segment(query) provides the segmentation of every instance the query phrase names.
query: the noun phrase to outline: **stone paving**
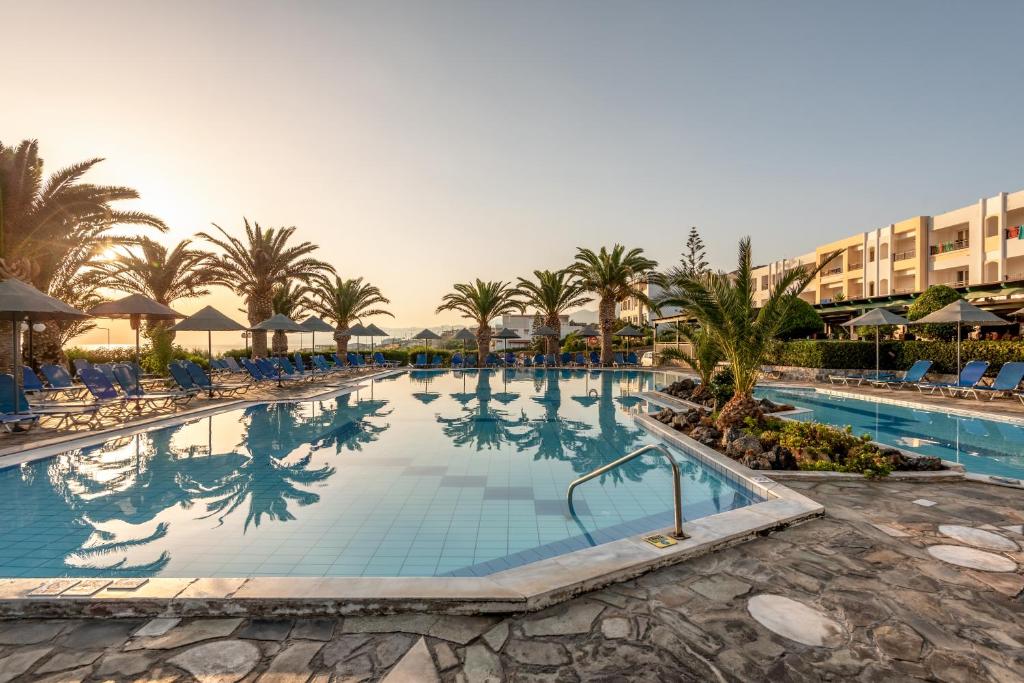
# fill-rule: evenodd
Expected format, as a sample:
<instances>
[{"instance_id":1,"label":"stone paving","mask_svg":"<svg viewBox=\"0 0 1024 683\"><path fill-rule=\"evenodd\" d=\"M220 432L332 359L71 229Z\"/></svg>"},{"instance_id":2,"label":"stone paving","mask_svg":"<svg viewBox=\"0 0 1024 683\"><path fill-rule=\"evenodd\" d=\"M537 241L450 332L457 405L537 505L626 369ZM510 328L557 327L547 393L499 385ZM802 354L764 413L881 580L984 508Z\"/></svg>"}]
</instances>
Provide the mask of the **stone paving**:
<instances>
[{"instance_id":1,"label":"stone paving","mask_svg":"<svg viewBox=\"0 0 1024 683\"><path fill-rule=\"evenodd\" d=\"M229 682L358 681L806 681L829 680L892 681L1024 681L1024 498L1019 491L974 483L932 484L846 481L792 485L827 506L827 517L569 601L541 612L507 619L421 615L372 617L283 619L22 620L0 623L0 681L176 681ZM1009 571L980 571L929 555L930 546L954 547L967 558L972 548L1002 559Z\"/></svg>"}]
</instances>

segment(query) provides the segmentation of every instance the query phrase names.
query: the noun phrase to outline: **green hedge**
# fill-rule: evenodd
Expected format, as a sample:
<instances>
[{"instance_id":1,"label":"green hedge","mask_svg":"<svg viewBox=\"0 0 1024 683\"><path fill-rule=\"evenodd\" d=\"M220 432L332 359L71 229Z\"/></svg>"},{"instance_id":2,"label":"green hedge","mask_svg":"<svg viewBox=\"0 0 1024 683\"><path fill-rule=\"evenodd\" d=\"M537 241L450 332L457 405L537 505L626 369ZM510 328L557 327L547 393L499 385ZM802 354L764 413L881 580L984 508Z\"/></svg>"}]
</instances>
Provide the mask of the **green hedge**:
<instances>
[{"instance_id":1,"label":"green hedge","mask_svg":"<svg viewBox=\"0 0 1024 683\"><path fill-rule=\"evenodd\" d=\"M770 358L770 364L812 368L857 369L873 369L875 365L875 343L871 341L800 340L779 343ZM880 363L883 370L905 370L918 359L933 360L933 372L944 374L956 373L956 342L914 340L910 341L882 341L880 347ZM961 363L976 359L990 361L989 374L995 374L1004 362L1024 361L1024 342L1000 341L963 341L961 347Z\"/></svg>"}]
</instances>

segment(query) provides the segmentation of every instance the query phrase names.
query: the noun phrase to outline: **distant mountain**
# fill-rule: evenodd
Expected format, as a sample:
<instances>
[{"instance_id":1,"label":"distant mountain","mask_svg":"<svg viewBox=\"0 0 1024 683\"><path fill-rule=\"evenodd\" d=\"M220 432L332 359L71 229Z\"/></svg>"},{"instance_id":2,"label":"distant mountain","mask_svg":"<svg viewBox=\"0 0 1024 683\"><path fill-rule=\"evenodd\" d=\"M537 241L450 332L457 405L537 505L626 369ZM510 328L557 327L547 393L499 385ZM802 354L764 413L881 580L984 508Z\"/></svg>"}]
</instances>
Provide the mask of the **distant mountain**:
<instances>
[{"instance_id":1,"label":"distant mountain","mask_svg":"<svg viewBox=\"0 0 1024 683\"><path fill-rule=\"evenodd\" d=\"M569 315L570 320L578 323L589 324L596 324L599 320L599 313L595 310L582 309L571 313Z\"/></svg>"}]
</instances>

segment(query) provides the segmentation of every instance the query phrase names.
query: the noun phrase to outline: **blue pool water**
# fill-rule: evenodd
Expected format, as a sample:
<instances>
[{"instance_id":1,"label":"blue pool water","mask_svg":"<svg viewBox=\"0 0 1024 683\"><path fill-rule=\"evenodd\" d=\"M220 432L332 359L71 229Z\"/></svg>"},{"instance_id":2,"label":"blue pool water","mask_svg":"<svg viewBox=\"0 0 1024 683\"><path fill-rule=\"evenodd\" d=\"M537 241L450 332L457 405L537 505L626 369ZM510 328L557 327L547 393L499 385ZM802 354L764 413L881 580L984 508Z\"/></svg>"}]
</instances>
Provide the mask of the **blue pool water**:
<instances>
[{"instance_id":1,"label":"blue pool water","mask_svg":"<svg viewBox=\"0 0 1024 683\"><path fill-rule=\"evenodd\" d=\"M1001 421L967 417L930 410L925 410L858 399L832 396L805 389L757 389L756 395L811 410L810 414L795 417L838 426L851 425L855 434L867 433L877 442L919 453L935 456L962 464L968 472L1024 479L1024 426Z\"/></svg>"},{"instance_id":2,"label":"blue pool water","mask_svg":"<svg viewBox=\"0 0 1024 683\"><path fill-rule=\"evenodd\" d=\"M480 575L672 524L671 479L665 460L646 456L580 487L575 494L577 518L567 515L564 492L571 480L654 439L636 426L630 412L647 408L634 394L665 382L653 372L525 371L419 371L382 378L357 391L323 400L255 405L145 432L0 471L0 576L321 576ZM688 520L751 504L757 496L680 453L684 476L684 514Z\"/></svg>"}]
</instances>

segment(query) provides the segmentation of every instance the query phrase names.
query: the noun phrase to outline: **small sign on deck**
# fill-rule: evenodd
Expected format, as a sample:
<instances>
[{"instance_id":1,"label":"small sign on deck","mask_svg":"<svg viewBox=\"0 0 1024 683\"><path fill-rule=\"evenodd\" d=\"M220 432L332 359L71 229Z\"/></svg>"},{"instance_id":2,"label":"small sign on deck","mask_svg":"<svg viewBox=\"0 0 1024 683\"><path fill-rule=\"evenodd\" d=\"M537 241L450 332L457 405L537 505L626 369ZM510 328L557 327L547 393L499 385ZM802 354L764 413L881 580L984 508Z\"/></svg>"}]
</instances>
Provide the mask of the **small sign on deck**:
<instances>
[{"instance_id":1,"label":"small sign on deck","mask_svg":"<svg viewBox=\"0 0 1024 683\"><path fill-rule=\"evenodd\" d=\"M659 549L663 549L677 544L677 540L667 535L659 534L655 534L643 538L644 541Z\"/></svg>"}]
</instances>

